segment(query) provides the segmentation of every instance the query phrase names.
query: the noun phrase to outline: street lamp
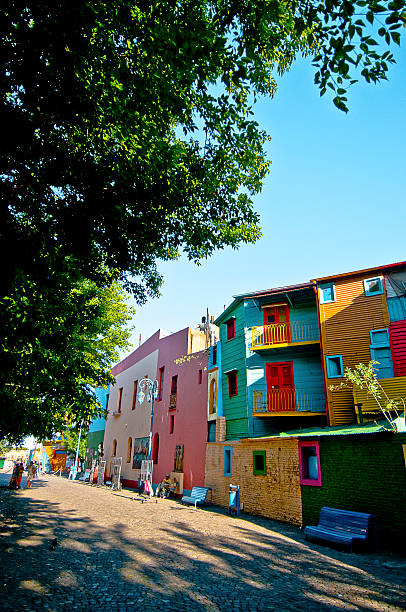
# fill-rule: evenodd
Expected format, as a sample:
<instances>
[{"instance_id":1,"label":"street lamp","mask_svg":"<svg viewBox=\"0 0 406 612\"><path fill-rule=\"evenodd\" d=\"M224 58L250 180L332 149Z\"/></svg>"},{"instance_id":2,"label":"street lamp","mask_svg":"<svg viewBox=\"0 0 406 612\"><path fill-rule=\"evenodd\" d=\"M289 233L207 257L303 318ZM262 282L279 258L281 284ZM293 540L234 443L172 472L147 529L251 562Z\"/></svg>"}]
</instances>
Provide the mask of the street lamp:
<instances>
[{"instance_id":1,"label":"street lamp","mask_svg":"<svg viewBox=\"0 0 406 612\"><path fill-rule=\"evenodd\" d=\"M139 383L139 387L138 400L141 405L146 397L147 402L151 402L151 420L150 424L149 445L148 460L152 459L151 458L152 450L152 433L153 427L154 405L154 401L158 396L158 381L155 379L154 381L148 378L143 378Z\"/></svg>"}]
</instances>

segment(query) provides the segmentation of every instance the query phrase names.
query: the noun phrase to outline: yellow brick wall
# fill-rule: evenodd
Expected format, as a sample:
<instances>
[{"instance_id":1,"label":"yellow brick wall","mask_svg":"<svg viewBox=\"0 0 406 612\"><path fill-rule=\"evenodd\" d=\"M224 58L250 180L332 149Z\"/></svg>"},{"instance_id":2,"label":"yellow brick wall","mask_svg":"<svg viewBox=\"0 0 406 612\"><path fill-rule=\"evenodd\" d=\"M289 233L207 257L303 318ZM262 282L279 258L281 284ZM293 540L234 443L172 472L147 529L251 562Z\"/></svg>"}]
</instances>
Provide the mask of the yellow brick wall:
<instances>
[{"instance_id":1,"label":"yellow brick wall","mask_svg":"<svg viewBox=\"0 0 406 612\"><path fill-rule=\"evenodd\" d=\"M290 440L241 440L233 442L219 443L208 443L206 450L206 462L205 485L213 488L213 503L228 508L228 490L229 484L240 485L241 501L246 512L302 526L302 509L301 492L299 479L298 446L297 439ZM253 475L253 451L266 450L266 475ZM223 455L225 446L231 446L233 450L232 463L232 477L223 477Z\"/></svg>"}]
</instances>

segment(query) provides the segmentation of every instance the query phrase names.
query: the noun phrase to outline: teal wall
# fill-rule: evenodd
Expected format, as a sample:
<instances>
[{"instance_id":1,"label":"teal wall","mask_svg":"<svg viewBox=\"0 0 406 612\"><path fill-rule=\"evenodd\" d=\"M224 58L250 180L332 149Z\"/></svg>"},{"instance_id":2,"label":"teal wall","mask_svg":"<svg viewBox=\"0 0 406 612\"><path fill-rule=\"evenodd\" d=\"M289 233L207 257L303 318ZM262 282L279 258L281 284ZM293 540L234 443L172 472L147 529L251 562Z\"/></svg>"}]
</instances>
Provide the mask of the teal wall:
<instances>
[{"instance_id":1,"label":"teal wall","mask_svg":"<svg viewBox=\"0 0 406 612\"><path fill-rule=\"evenodd\" d=\"M296 305L293 307L289 307L290 323L302 322L311 325L314 330L315 336L314 340L319 338L318 327L318 320L315 300L314 303L305 303ZM250 299L245 301L245 310L246 326L250 328L251 327L263 325L263 315L261 306L258 300ZM292 342L296 339L292 338Z\"/></svg>"},{"instance_id":2,"label":"teal wall","mask_svg":"<svg viewBox=\"0 0 406 612\"><path fill-rule=\"evenodd\" d=\"M243 301L237 301L230 305L222 317L225 322L220 323L221 359L221 372L223 373L235 368L238 373L238 396L230 398L228 394L228 379L226 375L222 376L223 413L227 420L227 440L275 434L281 426L284 429L294 428L299 423L291 417L289 422L267 417L252 417L253 390L266 391L266 363L292 361L295 387L304 394L311 395L312 400L307 409L313 412L325 412L324 386L319 344L304 347L273 349L264 352L252 352L251 347L252 340L251 327L263 324L261 304L257 299L247 299ZM307 301L290 308L290 319L292 323L301 321L309 325L318 339L318 323L316 306L312 294ZM226 335L226 320L235 315L236 337L228 341ZM315 417L317 422L306 421L307 425L325 424L325 417Z\"/></svg>"},{"instance_id":3,"label":"teal wall","mask_svg":"<svg viewBox=\"0 0 406 612\"><path fill-rule=\"evenodd\" d=\"M236 439L248 436L247 390L246 366L245 359L246 350L245 345L245 327L244 306L244 302L238 302L229 313L229 316L235 316L235 337L227 341L226 328L225 322L220 324L221 355L223 414L227 420L227 439ZM236 368L237 374L238 395L229 398L228 387L228 377L223 373Z\"/></svg>"},{"instance_id":4,"label":"teal wall","mask_svg":"<svg viewBox=\"0 0 406 612\"><path fill-rule=\"evenodd\" d=\"M395 548L401 547L404 553L406 526L406 469L402 446L406 441L406 434L383 433L374 435L326 436L319 438L322 487L301 485L304 525L316 525L318 521L321 507L325 505L337 508L375 514L377 521L379 542L382 547Z\"/></svg>"}]
</instances>

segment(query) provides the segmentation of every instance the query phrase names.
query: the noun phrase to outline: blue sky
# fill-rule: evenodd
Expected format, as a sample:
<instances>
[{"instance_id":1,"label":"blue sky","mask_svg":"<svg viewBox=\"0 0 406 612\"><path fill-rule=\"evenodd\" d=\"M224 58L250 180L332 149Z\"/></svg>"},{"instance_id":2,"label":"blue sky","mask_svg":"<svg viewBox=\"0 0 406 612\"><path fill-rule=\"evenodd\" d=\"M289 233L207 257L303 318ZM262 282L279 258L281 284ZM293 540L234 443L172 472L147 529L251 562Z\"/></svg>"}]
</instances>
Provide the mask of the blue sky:
<instances>
[{"instance_id":1,"label":"blue sky","mask_svg":"<svg viewBox=\"0 0 406 612\"><path fill-rule=\"evenodd\" d=\"M195 327L208 308L211 314L218 316L235 294L306 281L316 277L405 260L406 208L405 204L406 86L405 77L406 51L395 47L394 53L398 63L390 69L389 80L376 86L360 83L354 86L349 97L350 110L347 115L336 109L327 93L322 99L313 81L313 70L310 63L300 60L279 82L279 91L273 100L264 100L257 106L256 119L273 138L268 148L272 167L261 195L256 198L255 205L260 214L263 236L255 245L243 246L237 252L230 249L221 251L198 267L184 259L159 265L165 279L161 297L137 308L132 339L134 347L138 346L140 333L144 342L158 327L172 333L189 325Z\"/></svg>"}]
</instances>

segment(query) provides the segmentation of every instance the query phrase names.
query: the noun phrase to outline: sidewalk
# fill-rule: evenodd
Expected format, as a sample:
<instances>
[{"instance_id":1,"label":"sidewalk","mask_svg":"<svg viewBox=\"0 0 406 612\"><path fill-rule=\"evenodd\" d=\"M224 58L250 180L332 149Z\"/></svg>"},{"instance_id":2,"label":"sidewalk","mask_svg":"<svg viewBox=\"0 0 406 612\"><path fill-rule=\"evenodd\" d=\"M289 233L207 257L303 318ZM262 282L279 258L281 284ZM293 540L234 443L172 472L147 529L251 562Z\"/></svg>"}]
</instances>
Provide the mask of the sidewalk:
<instances>
[{"instance_id":1,"label":"sidewalk","mask_svg":"<svg viewBox=\"0 0 406 612\"><path fill-rule=\"evenodd\" d=\"M300 529L257 517L231 518L220 509L195 510L172 500L153 500L141 503L132 491L123 491L118 493L52 476L43 476L28 490L11 491L0 488L1 535L0 540L2 580L1 610L51 610L57 612L76 610L165 610L169 611L294 610L403 610L406 602L406 559L392 554L350 554L307 543ZM0 484L7 484L1 475Z\"/></svg>"}]
</instances>

